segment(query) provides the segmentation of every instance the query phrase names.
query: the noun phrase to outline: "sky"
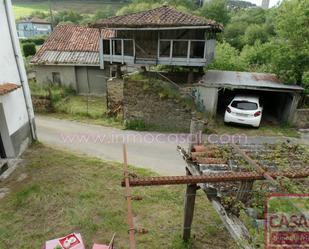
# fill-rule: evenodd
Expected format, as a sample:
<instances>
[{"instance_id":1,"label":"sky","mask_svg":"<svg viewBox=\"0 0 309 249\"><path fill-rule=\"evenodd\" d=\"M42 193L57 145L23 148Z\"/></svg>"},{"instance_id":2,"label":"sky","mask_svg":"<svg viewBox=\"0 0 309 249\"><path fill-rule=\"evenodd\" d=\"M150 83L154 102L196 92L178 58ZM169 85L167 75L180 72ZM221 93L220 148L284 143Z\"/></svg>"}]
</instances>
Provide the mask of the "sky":
<instances>
[{"instance_id":1,"label":"sky","mask_svg":"<svg viewBox=\"0 0 309 249\"><path fill-rule=\"evenodd\" d=\"M257 5L257 6L261 6L262 2L262 0L246 0L248 1ZM276 5L280 0L270 0L270 7L272 7Z\"/></svg>"}]
</instances>

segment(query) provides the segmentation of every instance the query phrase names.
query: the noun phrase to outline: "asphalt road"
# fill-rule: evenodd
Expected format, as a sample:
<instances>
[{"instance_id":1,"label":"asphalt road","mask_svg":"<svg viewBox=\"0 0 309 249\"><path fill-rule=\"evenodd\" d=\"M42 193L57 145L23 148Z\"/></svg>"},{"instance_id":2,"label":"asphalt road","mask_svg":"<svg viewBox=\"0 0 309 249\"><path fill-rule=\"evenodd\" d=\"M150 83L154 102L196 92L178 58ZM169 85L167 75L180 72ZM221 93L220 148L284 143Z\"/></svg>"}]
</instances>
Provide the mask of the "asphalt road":
<instances>
[{"instance_id":1,"label":"asphalt road","mask_svg":"<svg viewBox=\"0 0 309 249\"><path fill-rule=\"evenodd\" d=\"M128 157L129 164L139 167L150 169L162 175L181 175L185 174L185 164L176 149L178 144L186 149L188 145L188 139L185 135L150 132L138 132L121 130L114 128L93 125L41 116L36 116L36 123L39 140L45 144L53 147L88 155L111 161L123 162L123 143L127 143ZM287 140L287 138L277 137L249 137L244 141L239 142L254 144L271 143ZM309 140L307 136L303 136L303 139L288 139L295 142L309 144ZM215 140L222 139L225 143L228 137L215 135L208 138L210 140ZM236 139L234 137L229 139Z\"/></svg>"},{"instance_id":2,"label":"asphalt road","mask_svg":"<svg viewBox=\"0 0 309 249\"><path fill-rule=\"evenodd\" d=\"M158 173L165 175L181 175L185 174L185 164L181 157L177 151L177 142L174 136L168 138L167 134L128 131L112 128L80 123L72 121L62 120L40 116L36 116L36 123L39 140L43 143L53 147L88 155L100 158L105 160L123 162L123 139L126 141L128 154L128 163L135 166L150 169ZM186 143L182 143L182 146L187 146Z\"/></svg>"}]
</instances>

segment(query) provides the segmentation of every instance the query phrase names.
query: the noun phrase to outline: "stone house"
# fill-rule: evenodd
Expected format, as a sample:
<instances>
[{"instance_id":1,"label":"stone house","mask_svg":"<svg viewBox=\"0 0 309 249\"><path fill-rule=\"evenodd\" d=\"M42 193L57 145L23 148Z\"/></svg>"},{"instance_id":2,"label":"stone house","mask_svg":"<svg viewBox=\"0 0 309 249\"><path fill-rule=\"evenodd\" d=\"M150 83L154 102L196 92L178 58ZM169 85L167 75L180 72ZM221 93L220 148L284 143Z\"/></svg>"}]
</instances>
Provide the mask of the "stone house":
<instances>
[{"instance_id":1,"label":"stone house","mask_svg":"<svg viewBox=\"0 0 309 249\"><path fill-rule=\"evenodd\" d=\"M110 74L109 67L107 64L104 69L100 69L99 54L99 48L100 30L96 28L91 28L74 25L58 25L54 30L47 40L38 51L31 61L34 66L37 82L41 84L53 84L71 87L81 94L94 94L101 95L106 93L106 82Z\"/></svg>"},{"instance_id":2,"label":"stone house","mask_svg":"<svg viewBox=\"0 0 309 249\"><path fill-rule=\"evenodd\" d=\"M45 36L49 35L52 31L52 24L49 22L39 18L35 17L31 18L29 18L17 21L16 24L17 29L18 37L24 39L31 38L37 36Z\"/></svg>"},{"instance_id":3,"label":"stone house","mask_svg":"<svg viewBox=\"0 0 309 249\"><path fill-rule=\"evenodd\" d=\"M22 55L20 48L14 19L12 11L11 0L5 0L0 2L0 23L1 29L0 50L0 63L1 67L0 82L0 174L3 172L2 167L3 166L1 158L15 158L23 151L32 140L37 138L36 137L33 108Z\"/></svg>"}]
</instances>

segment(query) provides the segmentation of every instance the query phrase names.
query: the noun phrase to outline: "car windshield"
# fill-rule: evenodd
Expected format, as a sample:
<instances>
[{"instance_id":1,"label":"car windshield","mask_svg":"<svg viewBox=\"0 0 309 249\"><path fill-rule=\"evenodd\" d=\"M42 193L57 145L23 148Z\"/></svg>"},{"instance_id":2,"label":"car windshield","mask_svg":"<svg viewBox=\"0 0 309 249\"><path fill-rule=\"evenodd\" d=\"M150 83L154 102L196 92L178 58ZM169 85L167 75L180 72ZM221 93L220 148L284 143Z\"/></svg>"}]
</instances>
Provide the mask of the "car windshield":
<instances>
[{"instance_id":1,"label":"car windshield","mask_svg":"<svg viewBox=\"0 0 309 249\"><path fill-rule=\"evenodd\" d=\"M256 110L258 107L257 103L246 101L240 101L236 100L232 102L231 106L238 109L245 110Z\"/></svg>"}]
</instances>

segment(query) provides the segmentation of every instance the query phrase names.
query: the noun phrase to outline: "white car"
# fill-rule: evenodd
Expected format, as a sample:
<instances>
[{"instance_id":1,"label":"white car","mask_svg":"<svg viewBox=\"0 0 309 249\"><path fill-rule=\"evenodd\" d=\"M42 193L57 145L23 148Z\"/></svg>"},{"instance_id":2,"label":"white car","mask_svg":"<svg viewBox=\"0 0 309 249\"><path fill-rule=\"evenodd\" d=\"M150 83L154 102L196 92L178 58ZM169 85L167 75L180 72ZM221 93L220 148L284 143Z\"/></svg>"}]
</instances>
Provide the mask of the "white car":
<instances>
[{"instance_id":1,"label":"white car","mask_svg":"<svg viewBox=\"0 0 309 249\"><path fill-rule=\"evenodd\" d=\"M224 122L227 123L235 123L249 125L255 127L259 127L261 121L263 108L260 104L260 102L259 97L253 96L235 96L233 100L231 102L226 109L224 118Z\"/></svg>"}]
</instances>

